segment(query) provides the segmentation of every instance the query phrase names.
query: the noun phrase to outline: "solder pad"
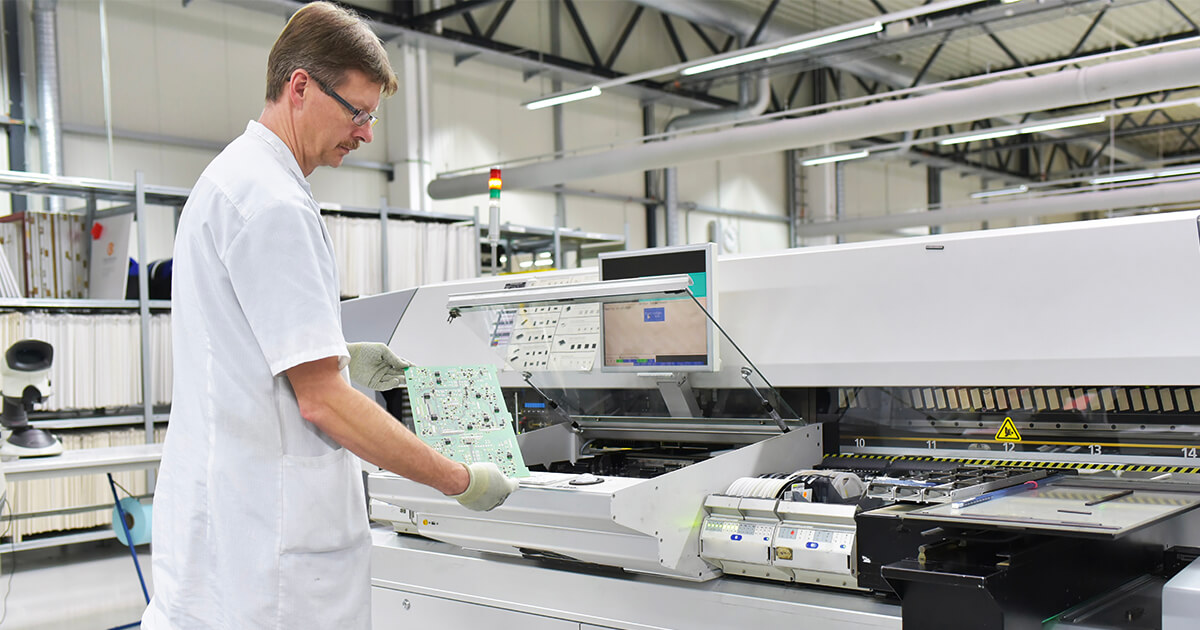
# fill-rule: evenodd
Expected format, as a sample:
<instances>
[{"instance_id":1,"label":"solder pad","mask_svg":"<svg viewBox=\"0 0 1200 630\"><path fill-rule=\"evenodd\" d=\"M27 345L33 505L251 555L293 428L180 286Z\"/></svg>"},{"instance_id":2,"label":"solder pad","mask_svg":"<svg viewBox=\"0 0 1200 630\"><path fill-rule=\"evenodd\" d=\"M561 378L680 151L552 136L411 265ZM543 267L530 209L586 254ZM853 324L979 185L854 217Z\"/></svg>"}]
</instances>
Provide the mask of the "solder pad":
<instances>
[{"instance_id":1,"label":"solder pad","mask_svg":"<svg viewBox=\"0 0 1200 630\"><path fill-rule=\"evenodd\" d=\"M458 367L410 367L405 373L416 435L435 450L451 459L464 463L493 462L509 477L521 478L530 476L517 443L511 415L505 406L494 366Z\"/></svg>"}]
</instances>

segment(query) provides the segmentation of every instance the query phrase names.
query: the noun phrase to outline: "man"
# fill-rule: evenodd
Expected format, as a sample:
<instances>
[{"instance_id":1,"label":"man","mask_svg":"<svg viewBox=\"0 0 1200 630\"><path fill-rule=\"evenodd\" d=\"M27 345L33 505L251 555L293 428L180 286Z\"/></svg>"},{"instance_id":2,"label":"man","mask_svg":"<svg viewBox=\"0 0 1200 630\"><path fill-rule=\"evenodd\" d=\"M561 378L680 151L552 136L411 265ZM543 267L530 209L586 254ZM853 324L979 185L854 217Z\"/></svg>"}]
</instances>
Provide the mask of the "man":
<instances>
[{"instance_id":1,"label":"man","mask_svg":"<svg viewBox=\"0 0 1200 630\"><path fill-rule=\"evenodd\" d=\"M205 169L185 206L176 239L173 295L175 376L173 406L156 495L153 556L155 596L143 616L143 629L190 628L366 629L370 626L369 536L358 457L451 495L470 509L492 509L517 487L492 464L466 467L437 454L346 381L341 372L351 360L340 327L338 277L330 241L305 178L318 166L338 166L349 152L373 138L374 112L383 96L395 92L396 79L380 40L355 16L326 2L307 4L292 17L274 45L268 60L267 102L262 114ZM357 353L351 372L386 377L390 352Z\"/></svg>"}]
</instances>

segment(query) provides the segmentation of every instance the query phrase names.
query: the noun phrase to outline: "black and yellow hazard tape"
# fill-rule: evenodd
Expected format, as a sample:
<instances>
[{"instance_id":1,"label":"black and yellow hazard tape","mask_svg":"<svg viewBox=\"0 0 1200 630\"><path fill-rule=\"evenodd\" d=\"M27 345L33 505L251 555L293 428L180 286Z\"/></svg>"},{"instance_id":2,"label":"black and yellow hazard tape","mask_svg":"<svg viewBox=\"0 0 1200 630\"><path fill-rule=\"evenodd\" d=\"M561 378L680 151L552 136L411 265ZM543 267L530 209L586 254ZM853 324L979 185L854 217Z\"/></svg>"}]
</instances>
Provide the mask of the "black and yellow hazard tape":
<instances>
[{"instance_id":1,"label":"black and yellow hazard tape","mask_svg":"<svg viewBox=\"0 0 1200 630\"><path fill-rule=\"evenodd\" d=\"M1103 464L1080 462L1055 462L1007 459L980 459L922 456L840 453L826 455L826 457L841 458L872 459L894 461L922 461L955 463L971 466L1010 467L1073 470L1107 470L1129 472L1175 473L1179 474L1200 473L1200 467L1162 466L1130 464Z\"/></svg>"}]
</instances>

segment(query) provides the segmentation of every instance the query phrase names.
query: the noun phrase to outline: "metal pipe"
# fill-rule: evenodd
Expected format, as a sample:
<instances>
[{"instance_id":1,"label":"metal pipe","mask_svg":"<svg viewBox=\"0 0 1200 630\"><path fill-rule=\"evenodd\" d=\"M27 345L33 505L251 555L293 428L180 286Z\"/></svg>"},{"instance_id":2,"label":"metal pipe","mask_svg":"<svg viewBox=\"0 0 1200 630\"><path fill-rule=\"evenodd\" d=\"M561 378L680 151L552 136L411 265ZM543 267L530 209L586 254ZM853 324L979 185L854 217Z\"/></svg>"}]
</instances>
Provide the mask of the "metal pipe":
<instances>
[{"instance_id":1,"label":"metal pipe","mask_svg":"<svg viewBox=\"0 0 1200 630\"><path fill-rule=\"evenodd\" d=\"M105 126L108 163L108 179L115 179L114 172L115 165L112 120L111 78L109 52L106 0L100 0L99 7L101 46L101 71Z\"/></svg>"},{"instance_id":2,"label":"metal pipe","mask_svg":"<svg viewBox=\"0 0 1200 630\"><path fill-rule=\"evenodd\" d=\"M557 56L561 56L561 2L555 0L550 3L549 9L551 54ZM556 158L562 157L565 146L564 114L563 106L552 107L552 138ZM555 228L562 228L566 227L566 198L562 192L556 191L554 195L555 199L555 215L554 224ZM552 254L556 268L561 269L566 267L562 264L562 257L561 243L556 229ZM562 80L556 77L551 82L551 88L554 93L562 89Z\"/></svg>"},{"instance_id":3,"label":"metal pipe","mask_svg":"<svg viewBox=\"0 0 1200 630\"><path fill-rule=\"evenodd\" d=\"M7 84L8 118L19 122L5 126L8 140L8 171L26 171L26 146L27 124L25 120L24 75L21 62L20 29L18 23L18 4L14 2L3 2L3 9L5 57L5 68ZM13 213L22 212L27 208L27 196L13 194L11 198L11 209Z\"/></svg>"},{"instance_id":4,"label":"metal pipe","mask_svg":"<svg viewBox=\"0 0 1200 630\"><path fill-rule=\"evenodd\" d=\"M834 164L834 199L835 217L837 221L843 220L845 216L845 209L846 205L845 194L845 162L838 162ZM842 243L844 238L839 234L836 239L836 243Z\"/></svg>"},{"instance_id":5,"label":"metal pipe","mask_svg":"<svg viewBox=\"0 0 1200 630\"><path fill-rule=\"evenodd\" d=\"M785 195L786 217L788 229L788 248L798 246L797 232L796 230L799 219L800 206L802 202L804 193L800 179L801 171L799 164L798 152L794 150L789 150L784 153L785 167Z\"/></svg>"},{"instance_id":6,"label":"metal pipe","mask_svg":"<svg viewBox=\"0 0 1200 630\"><path fill-rule=\"evenodd\" d=\"M1048 196L943 209L936 212L914 212L864 218L801 224L801 237L809 237L869 233L886 233L905 228L979 222L1003 219L1017 219L1129 208L1147 208L1194 202L1200 198L1200 178L1187 181L1128 187L1111 190L1086 192Z\"/></svg>"},{"instance_id":7,"label":"metal pipe","mask_svg":"<svg viewBox=\"0 0 1200 630\"><path fill-rule=\"evenodd\" d=\"M667 123L664 129L666 133L702 126L736 122L761 115L765 112L770 103L770 84L768 74L760 71L754 76L748 74L739 77L739 105L735 107L690 113L674 118ZM752 103L750 99L750 83L757 79L756 93Z\"/></svg>"},{"instance_id":8,"label":"metal pipe","mask_svg":"<svg viewBox=\"0 0 1200 630\"><path fill-rule=\"evenodd\" d=\"M650 143L507 169L505 178L507 189L519 189L640 170L672 166L682 163L816 146L929 126L1062 107L1191 86L1194 70L1200 62L1200 48L1160 54L1029 78L1023 78L850 109ZM487 173L435 179L428 187L434 199L453 198L486 192Z\"/></svg>"},{"instance_id":9,"label":"metal pipe","mask_svg":"<svg viewBox=\"0 0 1200 630\"><path fill-rule=\"evenodd\" d=\"M679 206L689 213L693 211L711 215L765 222L776 223L787 223L791 220L786 216L773 214L757 213L748 211L727 209L694 202L679 202Z\"/></svg>"},{"instance_id":10,"label":"metal pipe","mask_svg":"<svg viewBox=\"0 0 1200 630\"><path fill-rule=\"evenodd\" d=\"M663 170L666 246L682 245L686 240L686 230L685 221L681 215L679 208L678 177L677 168L671 167Z\"/></svg>"},{"instance_id":11,"label":"metal pipe","mask_svg":"<svg viewBox=\"0 0 1200 630\"><path fill-rule=\"evenodd\" d=\"M34 0L33 8L36 78L38 95L40 143L42 172L52 175L62 175L64 170L62 150L61 99L59 86L57 34L56 30L57 0ZM53 212L63 210L63 198L47 197L46 209Z\"/></svg>"},{"instance_id":12,"label":"metal pipe","mask_svg":"<svg viewBox=\"0 0 1200 630\"><path fill-rule=\"evenodd\" d=\"M652 203L644 203L645 211L646 247L658 247L657 222L658 201ZM643 174L643 188L645 197L657 200L660 196L655 171L647 169ZM654 104L643 105L642 111L643 135L648 136L654 133L656 128L654 117Z\"/></svg>"},{"instance_id":13,"label":"metal pipe","mask_svg":"<svg viewBox=\"0 0 1200 630\"><path fill-rule=\"evenodd\" d=\"M715 124L732 123L760 115L765 112L770 102L770 86L768 74L760 71L757 75L758 84L755 100L750 102L750 83L753 77L747 73L739 77L739 105L731 108L685 114L668 121L664 130L667 133L689 128ZM678 177L677 168L672 166L664 170L664 190L667 246L687 243L686 219L681 218L678 189Z\"/></svg>"}]
</instances>

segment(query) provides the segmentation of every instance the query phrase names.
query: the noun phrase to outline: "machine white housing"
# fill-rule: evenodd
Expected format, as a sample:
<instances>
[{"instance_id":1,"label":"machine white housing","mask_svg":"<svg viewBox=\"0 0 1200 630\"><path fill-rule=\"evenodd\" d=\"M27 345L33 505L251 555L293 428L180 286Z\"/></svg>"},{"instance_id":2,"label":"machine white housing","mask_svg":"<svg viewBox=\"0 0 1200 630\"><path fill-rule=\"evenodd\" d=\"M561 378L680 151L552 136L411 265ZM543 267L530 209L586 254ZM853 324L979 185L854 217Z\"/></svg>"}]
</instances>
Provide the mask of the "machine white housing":
<instances>
[{"instance_id":1,"label":"machine white housing","mask_svg":"<svg viewBox=\"0 0 1200 630\"><path fill-rule=\"evenodd\" d=\"M543 474L521 486L503 505L485 514L469 511L437 491L390 473L379 473L369 476L369 489L373 501L372 516L396 522L396 528L467 548L512 555L530 554L624 568L636 572L662 574L692 580L708 580L721 574L716 567L700 558L698 541L705 497L727 487L730 477L753 476L793 466L797 460L815 465L821 458L820 426L813 425L650 479L598 477L602 482L588 485L571 485L576 475ZM404 508L401 512L387 505Z\"/></svg>"}]
</instances>

